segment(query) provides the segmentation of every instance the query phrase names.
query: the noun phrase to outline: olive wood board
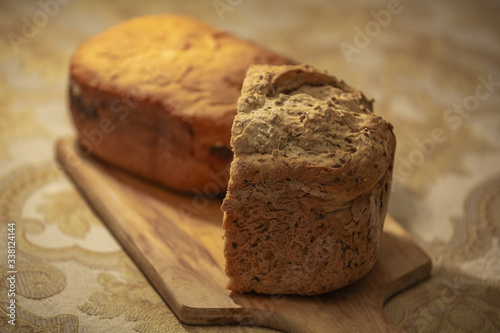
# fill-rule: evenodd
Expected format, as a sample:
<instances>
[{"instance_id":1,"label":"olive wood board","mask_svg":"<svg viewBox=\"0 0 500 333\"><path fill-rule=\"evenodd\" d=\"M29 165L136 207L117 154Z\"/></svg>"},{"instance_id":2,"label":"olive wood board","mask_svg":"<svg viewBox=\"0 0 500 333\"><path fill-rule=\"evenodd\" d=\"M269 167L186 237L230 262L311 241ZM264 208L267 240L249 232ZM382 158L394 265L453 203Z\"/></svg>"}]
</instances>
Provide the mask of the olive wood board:
<instances>
[{"instance_id":1,"label":"olive wood board","mask_svg":"<svg viewBox=\"0 0 500 333\"><path fill-rule=\"evenodd\" d=\"M201 196L191 196L174 192L141 180L92 158L78 155L74 138L59 139L56 145L56 153L60 164L95 211L181 321L188 324L207 325L258 325L289 332L375 332L402 331L399 327L390 321L383 312L383 302L391 296L424 279L430 274L431 260L390 215L386 217L378 260L370 272L357 282L335 291L317 296L240 294L226 290L227 278L224 272L222 213L220 209L221 199L211 199Z\"/></svg>"}]
</instances>

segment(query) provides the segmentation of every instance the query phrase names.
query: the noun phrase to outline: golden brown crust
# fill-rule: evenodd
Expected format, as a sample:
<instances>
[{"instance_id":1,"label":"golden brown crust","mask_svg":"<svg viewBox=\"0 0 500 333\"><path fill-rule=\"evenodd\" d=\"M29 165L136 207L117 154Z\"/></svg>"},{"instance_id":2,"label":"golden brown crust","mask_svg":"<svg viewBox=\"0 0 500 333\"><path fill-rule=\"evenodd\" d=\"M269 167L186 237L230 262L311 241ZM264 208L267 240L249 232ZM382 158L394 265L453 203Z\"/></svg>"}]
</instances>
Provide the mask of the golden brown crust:
<instances>
[{"instance_id":1,"label":"golden brown crust","mask_svg":"<svg viewBox=\"0 0 500 333\"><path fill-rule=\"evenodd\" d=\"M363 94L337 79L309 66L262 66L251 66L244 82L232 131L231 143L234 153L228 190L222 206L224 213L226 271L230 279L229 289L241 292L315 294L334 290L358 279L368 272L377 258L378 246L388 202L395 146L395 139L391 125L373 113L372 104Z\"/></svg>"},{"instance_id":2,"label":"golden brown crust","mask_svg":"<svg viewBox=\"0 0 500 333\"><path fill-rule=\"evenodd\" d=\"M212 193L225 190L225 181L232 156L229 145L231 123L236 112L235 107L245 73L251 63L287 64L292 62L285 58L202 22L180 15L157 15L132 19L114 27L82 44L72 56L70 74L70 106L79 137L85 150L106 161L149 179L182 191L198 191Z\"/></svg>"}]
</instances>

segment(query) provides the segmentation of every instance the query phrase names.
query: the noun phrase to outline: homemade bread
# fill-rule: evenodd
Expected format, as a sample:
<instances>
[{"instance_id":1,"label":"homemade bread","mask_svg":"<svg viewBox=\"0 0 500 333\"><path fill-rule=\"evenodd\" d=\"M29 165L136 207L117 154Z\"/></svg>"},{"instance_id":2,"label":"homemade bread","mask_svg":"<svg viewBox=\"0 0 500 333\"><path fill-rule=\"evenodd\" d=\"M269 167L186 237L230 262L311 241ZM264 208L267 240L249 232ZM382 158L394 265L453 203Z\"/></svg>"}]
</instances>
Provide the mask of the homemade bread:
<instances>
[{"instance_id":1,"label":"homemade bread","mask_svg":"<svg viewBox=\"0 0 500 333\"><path fill-rule=\"evenodd\" d=\"M83 43L71 57L69 96L71 112L78 132L79 150L85 154L91 154L105 161L148 179L181 191L201 193L211 196L226 190L229 167L232 156L229 144L231 126L236 110L236 103L245 73L250 64L291 64L289 60L277 54L195 19L178 15L158 15L135 18L120 24Z\"/></svg>"},{"instance_id":2,"label":"homemade bread","mask_svg":"<svg viewBox=\"0 0 500 333\"><path fill-rule=\"evenodd\" d=\"M307 295L328 292L356 281L368 272L376 261L389 196L395 147L396 142L390 124L373 113L372 103L360 92L334 77L308 66L261 66L251 66L244 81L232 129L231 144L234 156L231 166L228 190L222 206L224 216L226 272L230 280L228 288L238 292L255 292L269 294L302 294Z\"/></svg>"}]
</instances>

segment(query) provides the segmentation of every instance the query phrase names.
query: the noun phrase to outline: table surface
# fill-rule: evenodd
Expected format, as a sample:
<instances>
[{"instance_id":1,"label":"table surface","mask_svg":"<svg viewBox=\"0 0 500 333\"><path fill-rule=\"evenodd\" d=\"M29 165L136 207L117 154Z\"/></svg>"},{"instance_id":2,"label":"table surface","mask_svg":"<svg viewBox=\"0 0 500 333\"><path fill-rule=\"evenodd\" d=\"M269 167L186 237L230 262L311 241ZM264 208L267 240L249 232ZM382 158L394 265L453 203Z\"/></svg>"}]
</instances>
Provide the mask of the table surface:
<instances>
[{"instance_id":1,"label":"table surface","mask_svg":"<svg viewBox=\"0 0 500 333\"><path fill-rule=\"evenodd\" d=\"M254 1L236 0L194 1L91 1L47 0L0 2L0 224L0 276L0 332L14 329L5 320L9 288L7 258L8 223L16 223L16 328L28 331L63 332L271 332L271 329L252 327L203 327L183 325L174 315L80 195L55 161L54 144L57 138L75 135L67 106L67 81L70 55L81 42L115 24L138 15L172 12L194 16L340 77L375 99L375 111L394 124L398 143L390 212L432 257L434 267L431 278L389 299L384 308L388 317L409 332L475 331L495 332L500 330L500 39L499 1L356 1L345 4L322 1Z\"/></svg>"}]
</instances>

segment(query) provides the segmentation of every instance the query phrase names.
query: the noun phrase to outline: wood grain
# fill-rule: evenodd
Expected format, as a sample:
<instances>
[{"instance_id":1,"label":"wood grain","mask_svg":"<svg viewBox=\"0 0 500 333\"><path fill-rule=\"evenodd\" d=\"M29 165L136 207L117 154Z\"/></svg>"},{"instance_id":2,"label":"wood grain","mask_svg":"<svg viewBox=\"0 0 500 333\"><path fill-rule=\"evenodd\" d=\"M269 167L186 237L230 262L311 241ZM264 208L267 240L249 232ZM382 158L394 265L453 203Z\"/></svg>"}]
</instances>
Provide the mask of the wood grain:
<instances>
[{"instance_id":1,"label":"wood grain","mask_svg":"<svg viewBox=\"0 0 500 333\"><path fill-rule=\"evenodd\" d=\"M227 279L224 272L222 214L219 208L222 201L198 196L193 197L179 194L140 180L91 158L78 156L74 139L62 139L57 142L56 151L61 165L103 221L177 315L184 323L207 325L218 324L259 325L290 332L378 332L399 331L398 327L387 319L383 311L383 302L389 297L428 276L431 269L431 260L390 216L386 218L379 258L371 271L358 282L333 292L316 296L237 294L226 289Z\"/></svg>"}]
</instances>

